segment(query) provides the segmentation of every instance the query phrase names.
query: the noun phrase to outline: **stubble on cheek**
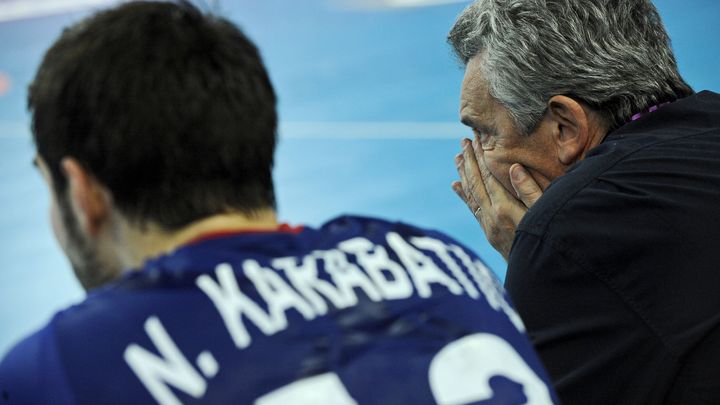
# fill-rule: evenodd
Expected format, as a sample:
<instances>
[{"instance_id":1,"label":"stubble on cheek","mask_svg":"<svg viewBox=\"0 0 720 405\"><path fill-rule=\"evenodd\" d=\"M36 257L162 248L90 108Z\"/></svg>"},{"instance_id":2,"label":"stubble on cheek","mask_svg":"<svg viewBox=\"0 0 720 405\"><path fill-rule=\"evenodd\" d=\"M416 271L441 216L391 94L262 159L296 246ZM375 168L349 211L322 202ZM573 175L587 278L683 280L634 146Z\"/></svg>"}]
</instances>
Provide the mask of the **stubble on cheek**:
<instances>
[{"instance_id":1,"label":"stubble on cheek","mask_svg":"<svg viewBox=\"0 0 720 405\"><path fill-rule=\"evenodd\" d=\"M50 217L52 229L56 239L62 250L68 255L68 239L67 234L63 225L63 215L60 211L60 208L57 201L53 200L51 203L50 213Z\"/></svg>"},{"instance_id":2,"label":"stubble on cheek","mask_svg":"<svg viewBox=\"0 0 720 405\"><path fill-rule=\"evenodd\" d=\"M82 234L77 218L73 214L69 201L55 202L51 214L53 226L58 242L68 258L77 278L86 291L103 285L113 280L121 273L119 265L101 259L96 246Z\"/></svg>"}]
</instances>

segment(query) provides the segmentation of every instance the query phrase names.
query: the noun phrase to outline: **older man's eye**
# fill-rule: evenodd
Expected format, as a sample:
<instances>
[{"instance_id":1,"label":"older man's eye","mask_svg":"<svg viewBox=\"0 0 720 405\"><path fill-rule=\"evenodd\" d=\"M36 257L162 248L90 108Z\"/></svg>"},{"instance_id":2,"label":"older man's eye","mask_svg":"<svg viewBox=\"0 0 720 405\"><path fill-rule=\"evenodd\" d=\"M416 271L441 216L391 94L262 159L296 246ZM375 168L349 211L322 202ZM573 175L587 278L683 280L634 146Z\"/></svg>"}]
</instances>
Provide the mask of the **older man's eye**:
<instances>
[{"instance_id":1,"label":"older man's eye","mask_svg":"<svg viewBox=\"0 0 720 405\"><path fill-rule=\"evenodd\" d=\"M475 130L475 134L477 135L481 145L482 149L486 151L495 149L496 138L488 132Z\"/></svg>"}]
</instances>

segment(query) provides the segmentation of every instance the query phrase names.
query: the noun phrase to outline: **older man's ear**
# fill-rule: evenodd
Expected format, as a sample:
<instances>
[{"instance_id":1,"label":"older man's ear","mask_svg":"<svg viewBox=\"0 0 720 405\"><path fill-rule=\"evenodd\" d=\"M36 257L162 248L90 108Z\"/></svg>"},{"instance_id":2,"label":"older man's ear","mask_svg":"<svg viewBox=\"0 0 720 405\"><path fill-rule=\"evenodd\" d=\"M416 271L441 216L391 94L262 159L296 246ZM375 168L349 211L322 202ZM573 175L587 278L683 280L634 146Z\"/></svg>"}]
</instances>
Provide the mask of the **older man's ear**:
<instances>
[{"instance_id":1,"label":"older man's ear","mask_svg":"<svg viewBox=\"0 0 720 405\"><path fill-rule=\"evenodd\" d=\"M548 117L552 122L553 137L556 147L558 160L565 166L569 166L582 159L586 151L591 148L592 134L591 124L588 113L583 105L571 98L566 96L553 96L548 103Z\"/></svg>"}]
</instances>

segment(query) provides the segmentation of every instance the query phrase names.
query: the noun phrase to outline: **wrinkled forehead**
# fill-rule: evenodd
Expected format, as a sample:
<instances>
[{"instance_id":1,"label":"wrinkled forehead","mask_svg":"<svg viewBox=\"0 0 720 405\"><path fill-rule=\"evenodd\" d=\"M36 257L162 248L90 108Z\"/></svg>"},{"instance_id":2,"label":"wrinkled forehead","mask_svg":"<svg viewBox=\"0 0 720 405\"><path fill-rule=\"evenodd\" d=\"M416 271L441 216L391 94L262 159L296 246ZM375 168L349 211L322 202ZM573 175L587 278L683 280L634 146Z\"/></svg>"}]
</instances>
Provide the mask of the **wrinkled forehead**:
<instances>
[{"instance_id":1,"label":"wrinkled forehead","mask_svg":"<svg viewBox=\"0 0 720 405\"><path fill-rule=\"evenodd\" d=\"M461 116L469 114L478 114L485 110L492 108L492 99L490 96L488 84L484 76L480 56L476 56L468 61L466 67L461 89L461 95L460 110Z\"/></svg>"}]
</instances>

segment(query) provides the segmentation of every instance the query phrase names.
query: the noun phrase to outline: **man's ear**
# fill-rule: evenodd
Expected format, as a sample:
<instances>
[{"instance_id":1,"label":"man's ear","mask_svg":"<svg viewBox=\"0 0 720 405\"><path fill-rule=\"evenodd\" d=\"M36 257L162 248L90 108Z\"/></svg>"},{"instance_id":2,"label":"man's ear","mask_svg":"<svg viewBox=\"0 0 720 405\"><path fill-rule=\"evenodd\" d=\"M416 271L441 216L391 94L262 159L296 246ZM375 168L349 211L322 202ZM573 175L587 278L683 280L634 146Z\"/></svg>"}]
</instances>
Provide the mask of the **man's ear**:
<instances>
[{"instance_id":1,"label":"man's ear","mask_svg":"<svg viewBox=\"0 0 720 405\"><path fill-rule=\"evenodd\" d=\"M548 103L548 116L556 128L554 140L558 151L558 158L562 164L567 165L573 164L582 158L589 144L590 138L587 114L581 104L569 97L558 95L552 97Z\"/></svg>"},{"instance_id":2,"label":"man's ear","mask_svg":"<svg viewBox=\"0 0 720 405\"><path fill-rule=\"evenodd\" d=\"M109 219L111 210L111 202L110 195L106 188L75 159L70 157L66 157L61 160L61 167L65 174L67 179L68 185L67 191L71 206L74 211L80 227L86 233L91 236L96 236Z\"/></svg>"}]
</instances>

